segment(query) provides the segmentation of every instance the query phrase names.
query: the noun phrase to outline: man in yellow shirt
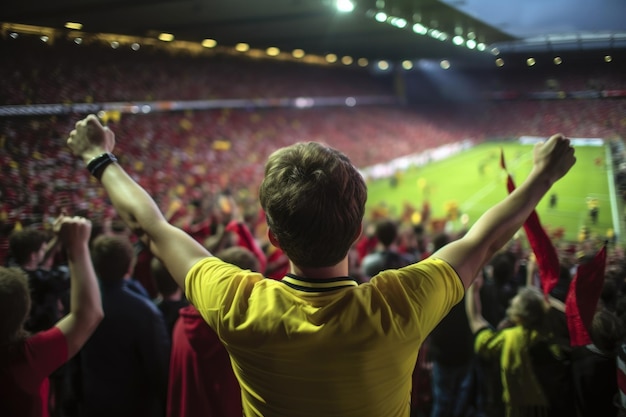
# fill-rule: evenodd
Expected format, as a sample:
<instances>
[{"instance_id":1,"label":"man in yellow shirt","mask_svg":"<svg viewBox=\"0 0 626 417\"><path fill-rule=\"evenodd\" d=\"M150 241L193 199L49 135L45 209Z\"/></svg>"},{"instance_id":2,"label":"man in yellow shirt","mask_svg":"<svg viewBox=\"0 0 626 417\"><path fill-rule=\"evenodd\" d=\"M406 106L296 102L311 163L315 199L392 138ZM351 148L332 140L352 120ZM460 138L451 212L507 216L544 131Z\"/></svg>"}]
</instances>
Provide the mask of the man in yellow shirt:
<instances>
[{"instance_id":1,"label":"man in yellow shirt","mask_svg":"<svg viewBox=\"0 0 626 417\"><path fill-rule=\"evenodd\" d=\"M464 291L491 256L513 236L554 182L563 176L575 162L574 151L565 137L556 135L536 147L534 167L527 180L510 195L483 215L464 237L442 248L426 260L397 270L384 271L359 287L348 275L348 250L360 235L367 194L364 179L343 153L317 143L299 143L276 151L268 159L259 199L266 214L269 241L285 252L290 260L290 272L280 281L264 279L261 274L245 271L217 259L186 233L167 222L153 200L123 169L112 154L115 143L114 133L91 115L77 123L67 142L74 154L82 158L90 172L100 180L120 216L164 264L209 325L216 331L231 356L234 371L241 385L244 416L337 416L408 417L410 410L411 377L420 345L431 330L463 296Z\"/></svg>"}]
</instances>

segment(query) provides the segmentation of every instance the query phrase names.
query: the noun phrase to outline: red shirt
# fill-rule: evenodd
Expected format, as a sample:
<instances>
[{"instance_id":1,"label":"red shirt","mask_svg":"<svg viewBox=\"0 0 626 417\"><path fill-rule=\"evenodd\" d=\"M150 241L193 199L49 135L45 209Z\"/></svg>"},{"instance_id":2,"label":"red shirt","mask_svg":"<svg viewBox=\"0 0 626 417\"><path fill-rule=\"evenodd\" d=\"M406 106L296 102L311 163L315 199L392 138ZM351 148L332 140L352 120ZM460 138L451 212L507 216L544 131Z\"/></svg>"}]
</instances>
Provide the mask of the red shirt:
<instances>
[{"instance_id":1,"label":"red shirt","mask_svg":"<svg viewBox=\"0 0 626 417\"><path fill-rule=\"evenodd\" d=\"M68 351L67 342L62 332L56 326L48 330L40 332L26 339L20 344L0 347L0 416L41 417L47 417L49 413L48 407L49 383L48 376L68 360Z\"/></svg>"},{"instance_id":2,"label":"red shirt","mask_svg":"<svg viewBox=\"0 0 626 417\"><path fill-rule=\"evenodd\" d=\"M180 309L180 316L174 327L173 335L168 388L167 417L241 417L243 413L241 401L241 390L233 372L229 356L217 335L205 322L195 307L190 306Z\"/></svg>"}]
</instances>

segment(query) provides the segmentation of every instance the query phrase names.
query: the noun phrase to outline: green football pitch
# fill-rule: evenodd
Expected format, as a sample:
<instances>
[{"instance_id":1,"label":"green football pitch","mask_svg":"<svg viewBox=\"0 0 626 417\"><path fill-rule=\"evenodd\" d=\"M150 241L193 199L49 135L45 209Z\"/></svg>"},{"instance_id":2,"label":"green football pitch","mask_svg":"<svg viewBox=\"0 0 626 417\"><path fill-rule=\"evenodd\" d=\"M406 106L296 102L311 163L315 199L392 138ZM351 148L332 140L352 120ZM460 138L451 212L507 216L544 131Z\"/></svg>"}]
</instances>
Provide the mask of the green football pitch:
<instances>
[{"instance_id":1,"label":"green football pitch","mask_svg":"<svg viewBox=\"0 0 626 417\"><path fill-rule=\"evenodd\" d=\"M395 185L388 179L373 180L368 183L369 193L367 208L368 215L382 207L392 216L399 217L406 203L420 210L424 201L428 201L431 207L432 218L446 218L449 207L458 206L459 217L449 223L453 230L462 230L461 215L466 214L470 225L490 207L506 196L506 174L500 165L500 151L504 152L507 167L518 186L525 178L532 168L533 145L523 145L518 142L485 142L444 160L419 167L413 167L397 175ZM603 239L611 229L621 238L619 223L623 206L612 197L609 182L611 176L606 160L606 147L576 146L576 164L564 178L557 182L539 204L537 210L542 225L549 231L561 228L565 231L564 240L577 241L583 227L588 229L592 237ZM594 225L589 214L589 203L598 205L598 219ZM550 208L550 194L556 194L556 204Z\"/></svg>"}]
</instances>

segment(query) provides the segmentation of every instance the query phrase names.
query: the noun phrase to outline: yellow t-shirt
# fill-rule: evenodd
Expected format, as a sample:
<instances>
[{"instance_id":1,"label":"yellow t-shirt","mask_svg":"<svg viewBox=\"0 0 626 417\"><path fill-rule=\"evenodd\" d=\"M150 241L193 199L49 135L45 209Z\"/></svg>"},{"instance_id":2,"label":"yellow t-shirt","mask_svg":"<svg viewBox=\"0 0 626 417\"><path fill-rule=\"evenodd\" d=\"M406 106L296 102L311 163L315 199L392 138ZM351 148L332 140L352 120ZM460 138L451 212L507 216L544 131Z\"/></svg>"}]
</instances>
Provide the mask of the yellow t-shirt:
<instances>
[{"instance_id":1,"label":"yellow t-shirt","mask_svg":"<svg viewBox=\"0 0 626 417\"><path fill-rule=\"evenodd\" d=\"M187 297L219 336L229 353L234 371L241 385L245 416L326 417L408 417L410 409L411 378L420 345L428 334L463 296L464 290L461 280L451 266L441 260L431 259L397 270L384 271L365 284L358 286L355 281L347 277L330 281L316 282L289 275L281 281L266 279L260 274L243 270L214 258L207 258L197 263L188 273L185 284Z\"/></svg>"}]
</instances>

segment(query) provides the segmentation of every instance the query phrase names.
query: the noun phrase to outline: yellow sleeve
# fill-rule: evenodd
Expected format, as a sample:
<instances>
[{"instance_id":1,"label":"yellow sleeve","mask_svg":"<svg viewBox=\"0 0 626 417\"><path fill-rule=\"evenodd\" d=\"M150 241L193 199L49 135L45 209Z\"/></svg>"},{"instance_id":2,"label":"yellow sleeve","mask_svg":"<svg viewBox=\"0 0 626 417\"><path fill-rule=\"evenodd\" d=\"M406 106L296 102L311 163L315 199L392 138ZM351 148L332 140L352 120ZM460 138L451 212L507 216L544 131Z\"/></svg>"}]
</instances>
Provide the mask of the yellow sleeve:
<instances>
[{"instance_id":1,"label":"yellow sleeve","mask_svg":"<svg viewBox=\"0 0 626 417\"><path fill-rule=\"evenodd\" d=\"M484 328L479 330L475 337L474 346L475 352L482 357L487 359L494 358L499 358L503 347L506 334L504 331L497 332L487 327Z\"/></svg>"},{"instance_id":2,"label":"yellow sleeve","mask_svg":"<svg viewBox=\"0 0 626 417\"><path fill-rule=\"evenodd\" d=\"M190 303L195 306L208 324L215 329L219 320L219 316L225 315L235 303L236 299L246 302L246 296L250 294L255 283L263 279L262 275L238 268L215 257L209 257L200 261L190 269L185 280L185 294Z\"/></svg>"}]
</instances>

